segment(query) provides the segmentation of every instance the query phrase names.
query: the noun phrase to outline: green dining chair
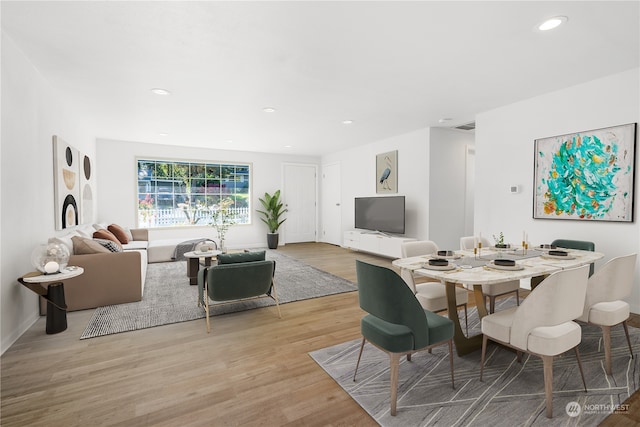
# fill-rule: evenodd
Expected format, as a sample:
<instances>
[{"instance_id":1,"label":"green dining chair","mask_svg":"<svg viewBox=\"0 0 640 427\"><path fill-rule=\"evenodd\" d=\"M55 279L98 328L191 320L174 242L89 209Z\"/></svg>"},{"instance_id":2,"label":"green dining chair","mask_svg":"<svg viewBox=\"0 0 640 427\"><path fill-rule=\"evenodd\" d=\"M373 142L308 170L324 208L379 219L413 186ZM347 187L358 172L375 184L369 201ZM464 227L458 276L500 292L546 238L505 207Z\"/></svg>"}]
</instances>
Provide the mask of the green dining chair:
<instances>
[{"instance_id":1,"label":"green dining chair","mask_svg":"<svg viewBox=\"0 0 640 427\"><path fill-rule=\"evenodd\" d=\"M578 250L591 251L595 251L595 243L588 241L575 240L565 239L556 239L550 243L551 245L556 246L560 248L574 249ZM593 275L594 271L594 264L592 263L589 270L589 277Z\"/></svg>"},{"instance_id":2,"label":"green dining chair","mask_svg":"<svg viewBox=\"0 0 640 427\"><path fill-rule=\"evenodd\" d=\"M398 274L389 268L373 265L357 260L356 266L360 308L369 313L361 319L361 332L363 337L353 378L354 382L366 340L390 356L391 406L390 415L396 416L399 362L402 356L406 356L409 362L413 353L424 350L428 350L440 345L448 344L452 384L454 388L453 346L454 322L447 318L423 309L413 293Z\"/></svg>"}]
</instances>

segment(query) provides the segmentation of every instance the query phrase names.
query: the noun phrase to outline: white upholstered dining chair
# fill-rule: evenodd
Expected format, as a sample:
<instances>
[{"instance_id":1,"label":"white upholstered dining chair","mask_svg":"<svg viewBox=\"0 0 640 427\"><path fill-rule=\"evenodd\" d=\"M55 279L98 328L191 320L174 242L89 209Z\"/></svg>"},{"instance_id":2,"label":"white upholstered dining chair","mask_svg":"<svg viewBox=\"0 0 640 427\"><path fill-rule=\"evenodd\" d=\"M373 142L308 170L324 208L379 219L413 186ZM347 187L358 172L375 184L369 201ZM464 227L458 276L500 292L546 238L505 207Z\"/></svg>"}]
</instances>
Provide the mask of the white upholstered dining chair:
<instances>
[{"instance_id":1,"label":"white upholstered dining chair","mask_svg":"<svg viewBox=\"0 0 640 427\"><path fill-rule=\"evenodd\" d=\"M447 310L446 286L441 282L426 278L427 282L421 283L416 283L415 278L412 272L405 269L401 269L401 276L409 286L424 309L434 312L439 312ZM403 242L401 245L402 258L436 254L439 248L435 242L427 240L422 241L415 241ZM456 303L457 307L463 306L465 314L465 327L467 333L468 331L468 320L467 315L468 291L462 288L456 287Z\"/></svg>"},{"instance_id":2,"label":"white upholstered dining chair","mask_svg":"<svg viewBox=\"0 0 640 427\"><path fill-rule=\"evenodd\" d=\"M515 293L517 306L520 304L519 297L520 281L518 280L511 281L487 285L482 285L482 291L485 296L489 298L489 313L493 313L495 310L495 299L500 296L512 293ZM474 236L460 237L460 249L465 250L473 250L476 242L478 238ZM486 238L482 237L481 240L483 247L489 247L490 243Z\"/></svg>"},{"instance_id":3,"label":"white upholstered dining chair","mask_svg":"<svg viewBox=\"0 0 640 427\"><path fill-rule=\"evenodd\" d=\"M621 324L623 325L631 357L633 357L633 353L628 330L627 321L630 316L630 305L622 300L631 296L637 255L633 254L617 257L610 260L589 278L583 312L577 320L601 327L603 335L603 343L605 355L605 372L611 376L612 371L611 362L611 327Z\"/></svg>"},{"instance_id":4,"label":"white upholstered dining chair","mask_svg":"<svg viewBox=\"0 0 640 427\"><path fill-rule=\"evenodd\" d=\"M584 266L576 268L558 271L545 278L529 295L520 306L500 311L483 317L481 325L483 336L480 377L482 381L488 339L517 350L518 352L525 352L542 357L543 362L543 371L547 417L552 418L553 370L553 358L569 350L574 349L585 390L587 389L578 349L582 337L580 325L572 321L582 314L586 294L589 266Z\"/></svg>"}]
</instances>

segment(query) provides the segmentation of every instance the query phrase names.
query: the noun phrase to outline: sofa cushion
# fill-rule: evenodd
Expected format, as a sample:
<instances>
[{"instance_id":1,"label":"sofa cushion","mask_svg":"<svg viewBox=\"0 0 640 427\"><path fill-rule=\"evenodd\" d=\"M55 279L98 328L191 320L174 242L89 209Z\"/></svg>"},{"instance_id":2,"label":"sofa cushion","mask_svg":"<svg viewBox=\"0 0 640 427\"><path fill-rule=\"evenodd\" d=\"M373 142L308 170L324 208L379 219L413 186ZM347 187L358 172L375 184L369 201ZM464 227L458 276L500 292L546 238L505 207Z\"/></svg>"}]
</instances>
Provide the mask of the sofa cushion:
<instances>
[{"instance_id":1,"label":"sofa cushion","mask_svg":"<svg viewBox=\"0 0 640 427\"><path fill-rule=\"evenodd\" d=\"M96 242L111 252L123 252L123 250L122 246L110 240L106 239L94 239Z\"/></svg>"},{"instance_id":2,"label":"sofa cushion","mask_svg":"<svg viewBox=\"0 0 640 427\"><path fill-rule=\"evenodd\" d=\"M120 242L115 235L109 231L105 229L100 229L102 230L98 230L93 233L93 238L96 239L103 239L110 240L114 242L119 246L121 247L121 243Z\"/></svg>"},{"instance_id":3,"label":"sofa cushion","mask_svg":"<svg viewBox=\"0 0 640 427\"><path fill-rule=\"evenodd\" d=\"M110 251L99 243L90 238L79 236L72 236L71 239L73 243L73 255L80 255L100 253L109 253Z\"/></svg>"},{"instance_id":4,"label":"sofa cushion","mask_svg":"<svg viewBox=\"0 0 640 427\"><path fill-rule=\"evenodd\" d=\"M112 224L108 226L107 230L111 232L118 240L121 244L127 244L129 241L129 236L125 230L120 226L116 224Z\"/></svg>"},{"instance_id":5,"label":"sofa cushion","mask_svg":"<svg viewBox=\"0 0 640 427\"><path fill-rule=\"evenodd\" d=\"M265 261L265 251L256 251L254 252L246 252L226 254L221 254L217 256L218 264L226 264L246 262L261 261Z\"/></svg>"}]
</instances>

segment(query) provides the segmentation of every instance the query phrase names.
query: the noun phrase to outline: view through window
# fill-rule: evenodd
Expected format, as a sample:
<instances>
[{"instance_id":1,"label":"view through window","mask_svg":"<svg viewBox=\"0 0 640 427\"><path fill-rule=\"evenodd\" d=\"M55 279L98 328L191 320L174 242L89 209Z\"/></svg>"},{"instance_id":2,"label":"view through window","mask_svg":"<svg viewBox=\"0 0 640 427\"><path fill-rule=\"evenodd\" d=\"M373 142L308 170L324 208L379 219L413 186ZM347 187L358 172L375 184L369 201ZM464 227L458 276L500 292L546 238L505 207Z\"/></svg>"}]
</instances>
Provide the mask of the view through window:
<instances>
[{"instance_id":1,"label":"view through window","mask_svg":"<svg viewBox=\"0 0 640 427\"><path fill-rule=\"evenodd\" d=\"M137 163L138 169L138 227L163 227L209 225L212 221L212 216L222 207L226 206L237 224L248 224L251 220L250 211L250 164L242 164L155 160L139 159Z\"/></svg>"}]
</instances>

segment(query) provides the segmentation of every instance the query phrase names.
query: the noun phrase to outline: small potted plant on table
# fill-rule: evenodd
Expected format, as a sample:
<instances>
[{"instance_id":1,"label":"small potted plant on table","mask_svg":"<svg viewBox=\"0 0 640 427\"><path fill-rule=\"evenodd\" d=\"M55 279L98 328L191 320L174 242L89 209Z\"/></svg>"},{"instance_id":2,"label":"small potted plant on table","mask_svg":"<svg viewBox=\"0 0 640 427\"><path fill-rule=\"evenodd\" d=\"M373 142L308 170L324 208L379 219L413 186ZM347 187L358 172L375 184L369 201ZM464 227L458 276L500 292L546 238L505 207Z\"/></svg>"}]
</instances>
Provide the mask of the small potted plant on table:
<instances>
[{"instance_id":1,"label":"small potted plant on table","mask_svg":"<svg viewBox=\"0 0 640 427\"><path fill-rule=\"evenodd\" d=\"M280 200L280 190L276 190L272 195L265 193L263 198L258 198L265 210L257 210L258 213L263 214L261 220L268 226L269 232L267 236L268 249L277 249L279 237L278 230L280 226L286 219L286 218L281 219L282 215L288 210L285 207L283 210L283 204Z\"/></svg>"}]
</instances>

